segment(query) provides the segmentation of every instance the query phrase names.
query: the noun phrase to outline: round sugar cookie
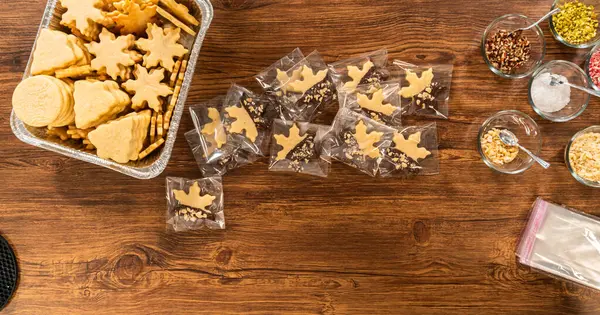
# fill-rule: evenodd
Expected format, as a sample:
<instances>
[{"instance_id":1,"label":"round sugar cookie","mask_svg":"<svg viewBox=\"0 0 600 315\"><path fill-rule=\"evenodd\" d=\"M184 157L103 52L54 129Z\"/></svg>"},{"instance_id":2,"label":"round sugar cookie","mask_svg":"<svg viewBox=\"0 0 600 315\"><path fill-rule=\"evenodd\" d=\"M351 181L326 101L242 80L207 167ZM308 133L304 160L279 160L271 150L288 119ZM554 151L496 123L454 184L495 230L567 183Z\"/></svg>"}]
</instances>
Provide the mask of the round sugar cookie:
<instances>
[{"instance_id":1,"label":"round sugar cookie","mask_svg":"<svg viewBox=\"0 0 600 315\"><path fill-rule=\"evenodd\" d=\"M63 92L60 86L55 83L55 78L44 75L39 75L28 78L22 81L16 88L13 94L12 100L13 108L17 117L26 124L33 127L44 127L49 125L59 119L64 110L65 102Z\"/></svg>"},{"instance_id":2,"label":"round sugar cookie","mask_svg":"<svg viewBox=\"0 0 600 315\"><path fill-rule=\"evenodd\" d=\"M69 125L74 123L75 117L74 108L73 89L69 85L69 84L59 79L53 78L53 80L59 87L63 95L63 108L61 112L55 121L48 126L51 127L60 127Z\"/></svg>"}]
</instances>

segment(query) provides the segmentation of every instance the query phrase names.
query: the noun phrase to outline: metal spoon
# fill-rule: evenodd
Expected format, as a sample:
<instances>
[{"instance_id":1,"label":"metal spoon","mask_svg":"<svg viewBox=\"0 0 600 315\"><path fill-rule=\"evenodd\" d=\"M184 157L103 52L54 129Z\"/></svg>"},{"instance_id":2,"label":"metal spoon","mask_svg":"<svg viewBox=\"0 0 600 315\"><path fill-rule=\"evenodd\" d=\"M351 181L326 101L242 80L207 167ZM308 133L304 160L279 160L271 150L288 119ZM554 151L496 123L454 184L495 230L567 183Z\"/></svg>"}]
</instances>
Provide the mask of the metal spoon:
<instances>
[{"instance_id":1,"label":"metal spoon","mask_svg":"<svg viewBox=\"0 0 600 315\"><path fill-rule=\"evenodd\" d=\"M592 89L580 86L566 82L562 81L557 75L551 73L551 77L550 86L555 86L564 84L577 89L581 90L590 94L597 97L600 97L600 92L597 91Z\"/></svg>"},{"instance_id":2,"label":"metal spoon","mask_svg":"<svg viewBox=\"0 0 600 315\"><path fill-rule=\"evenodd\" d=\"M550 167L550 163L547 162L543 160L535 155L530 151L521 145L520 145L517 137L511 131L507 130L502 130L499 136L502 142L507 145L512 146L517 146L522 150L525 152L545 169L547 169Z\"/></svg>"},{"instance_id":3,"label":"metal spoon","mask_svg":"<svg viewBox=\"0 0 600 315\"><path fill-rule=\"evenodd\" d=\"M528 30L536 26L551 16L561 11L561 9L559 8L555 8L555 9L549 12L541 18L536 22L524 28L520 28L512 32L513 33L515 32Z\"/></svg>"}]
</instances>

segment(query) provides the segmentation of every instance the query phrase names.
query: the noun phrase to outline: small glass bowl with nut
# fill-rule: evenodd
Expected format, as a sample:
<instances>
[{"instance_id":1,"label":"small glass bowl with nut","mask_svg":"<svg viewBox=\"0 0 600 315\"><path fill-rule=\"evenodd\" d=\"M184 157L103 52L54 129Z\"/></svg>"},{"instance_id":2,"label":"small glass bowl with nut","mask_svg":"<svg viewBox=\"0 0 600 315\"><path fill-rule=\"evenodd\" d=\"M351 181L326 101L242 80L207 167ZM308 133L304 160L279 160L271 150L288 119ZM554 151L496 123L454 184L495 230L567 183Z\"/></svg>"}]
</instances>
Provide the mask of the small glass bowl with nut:
<instances>
[{"instance_id":1,"label":"small glass bowl with nut","mask_svg":"<svg viewBox=\"0 0 600 315\"><path fill-rule=\"evenodd\" d=\"M569 47L583 49L591 47L600 41L600 28L596 7L599 7L600 1L596 0L555 0L550 10L553 10L559 7L561 11L551 16L549 20L550 29L555 39L561 43Z\"/></svg>"},{"instance_id":2,"label":"small glass bowl with nut","mask_svg":"<svg viewBox=\"0 0 600 315\"><path fill-rule=\"evenodd\" d=\"M575 134L568 144L565 151L565 162L568 169L572 176L579 182L589 187L600 188L600 126L596 125L587 128Z\"/></svg>"},{"instance_id":3,"label":"small glass bowl with nut","mask_svg":"<svg viewBox=\"0 0 600 315\"><path fill-rule=\"evenodd\" d=\"M478 150L485 164L494 170L506 174L520 174L532 167L535 162L530 156L518 148L504 144L500 138L500 131L507 130L515 134L518 139L520 144L527 148L536 155L540 154L542 146L542 137L538 126L534 120L529 116L519 111L511 110L499 112L487 119L480 128L478 138Z\"/></svg>"},{"instance_id":4,"label":"small glass bowl with nut","mask_svg":"<svg viewBox=\"0 0 600 315\"><path fill-rule=\"evenodd\" d=\"M486 63L492 72L504 78L517 79L529 76L542 62L545 56L546 50L546 45L543 32L539 26L523 31L518 31L519 28L525 28L535 22L525 16L517 14L509 14L500 17L495 20L488 26L483 35L481 46L482 55Z\"/></svg>"}]
</instances>

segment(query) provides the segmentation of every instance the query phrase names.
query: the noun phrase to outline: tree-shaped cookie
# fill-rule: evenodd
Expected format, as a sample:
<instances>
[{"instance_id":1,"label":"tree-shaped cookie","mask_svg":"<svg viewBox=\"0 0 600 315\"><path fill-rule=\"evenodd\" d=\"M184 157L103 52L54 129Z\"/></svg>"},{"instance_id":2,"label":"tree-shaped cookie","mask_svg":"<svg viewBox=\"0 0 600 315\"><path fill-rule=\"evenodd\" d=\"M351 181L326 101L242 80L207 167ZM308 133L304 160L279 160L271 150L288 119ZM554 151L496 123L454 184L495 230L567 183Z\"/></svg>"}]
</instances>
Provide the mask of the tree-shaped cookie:
<instances>
[{"instance_id":1,"label":"tree-shaped cookie","mask_svg":"<svg viewBox=\"0 0 600 315\"><path fill-rule=\"evenodd\" d=\"M183 45L178 43L181 30L178 28L168 28L164 29L154 24L148 24L146 31L149 39L141 38L135 42L137 48L147 53L143 57L143 65L147 68L157 67L159 64L168 71L172 73L175 63L174 58L176 57L180 58L189 52Z\"/></svg>"},{"instance_id":2,"label":"tree-shaped cookie","mask_svg":"<svg viewBox=\"0 0 600 315\"><path fill-rule=\"evenodd\" d=\"M135 64L135 54L131 50L135 42L135 38L133 35L121 36L116 38L114 34L104 28L99 37L99 42L93 42L88 45L89 52L95 56L91 63L92 69L100 72L104 71L115 80L119 77L124 78L126 71L123 70Z\"/></svg>"},{"instance_id":3,"label":"tree-shaped cookie","mask_svg":"<svg viewBox=\"0 0 600 315\"><path fill-rule=\"evenodd\" d=\"M371 98L367 95L361 93L357 93L357 102L360 107L367 110L376 112L381 113L387 116L391 116L395 112L397 108L390 104L384 104L385 96L384 98L383 90L379 89L373 93Z\"/></svg>"},{"instance_id":4,"label":"tree-shaped cookie","mask_svg":"<svg viewBox=\"0 0 600 315\"><path fill-rule=\"evenodd\" d=\"M152 23L156 19L157 11L157 5L151 1L145 0L122 0L113 4L116 10L108 13L105 15L109 18L116 24L116 28L122 35L129 34L135 34L139 36L143 35L147 27L148 23Z\"/></svg>"},{"instance_id":5,"label":"tree-shaped cookie","mask_svg":"<svg viewBox=\"0 0 600 315\"><path fill-rule=\"evenodd\" d=\"M190 188L188 194L183 190L172 190L176 200L182 205L196 209L208 212L210 207L216 198L216 197L209 194L201 195L201 189L199 186L198 182L194 182L194 183Z\"/></svg>"},{"instance_id":6,"label":"tree-shaped cookie","mask_svg":"<svg viewBox=\"0 0 600 315\"><path fill-rule=\"evenodd\" d=\"M135 94L132 99L132 107L135 111L143 108L147 105L156 112L162 112L162 105L161 98L173 94L173 90L168 85L160 82L164 79L164 69L153 69L149 73L147 69L140 65L136 65L136 69L133 73L136 79L137 80L129 80L123 84L123 88L129 92Z\"/></svg>"},{"instance_id":7,"label":"tree-shaped cookie","mask_svg":"<svg viewBox=\"0 0 600 315\"><path fill-rule=\"evenodd\" d=\"M231 124L228 132L243 135L245 131L245 136L253 142L257 140L258 135L258 131L256 126L252 119L248 113L245 108L235 106L231 106L224 109L231 118L236 119Z\"/></svg>"},{"instance_id":8,"label":"tree-shaped cookie","mask_svg":"<svg viewBox=\"0 0 600 315\"><path fill-rule=\"evenodd\" d=\"M351 92L354 91L366 74L368 73L370 69L374 67L374 64L370 60L363 64L362 69L357 66L347 66L348 75L352 80L344 84L344 89L345 89Z\"/></svg>"},{"instance_id":9,"label":"tree-shaped cookie","mask_svg":"<svg viewBox=\"0 0 600 315\"><path fill-rule=\"evenodd\" d=\"M99 24L105 23L106 19L103 13L102 8L105 3L103 0L60 0L61 5L68 10L62 15L61 24L76 30L88 39L95 39L100 30Z\"/></svg>"},{"instance_id":10,"label":"tree-shaped cookie","mask_svg":"<svg viewBox=\"0 0 600 315\"><path fill-rule=\"evenodd\" d=\"M274 137L278 145L283 148L278 152L276 157L276 161L280 161L286 159L287 155L299 144L307 138L307 134L301 136L298 127L295 122L289 130L289 137L282 134L275 134Z\"/></svg>"},{"instance_id":11,"label":"tree-shaped cookie","mask_svg":"<svg viewBox=\"0 0 600 315\"><path fill-rule=\"evenodd\" d=\"M394 144L396 149L404 153L409 157L415 161L426 158L432 153L426 149L418 147L421 141L421 132L418 132L409 136L407 140L400 132L395 132L393 139Z\"/></svg>"},{"instance_id":12,"label":"tree-shaped cookie","mask_svg":"<svg viewBox=\"0 0 600 315\"><path fill-rule=\"evenodd\" d=\"M317 74L314 74L312 69L304 64L300 73L301 78L289 83L287 89L292 92L299 93L303 94L317 84L324 80L327 76L328 70L322 70L317 72Z\"/></svg>"},{"instance_id":13,"label":"tree-shaped cookie","mask_svg":"<svg viewBox=\"0 0 600 315\"><path fill-rule=\"evenodd\" d=\"M429 86L430 86L434 76L432 67L422 73L420 77L415 73L410 70L406 70L406 79L410 85L407 87L403 87L399 92L400 95L405 98L411 98L420 93L424 90Z\"/></svg>"},{"instance_id":14,"label":"tree-shaped cookie","mask_svg":"<svg viewBox=\"0 0 600 315\"><path fill-rule=\"evenodd\" d=\"M373 159L381 157L381 152L375 144L381 140L384 134L383 132L379 132L373 131L369 133L367 130L367 126L361 119L357 124L355 130L354 137L356 141L359 148L360 152L363 156L373 158Z\"/></svg>"}]
</instances>

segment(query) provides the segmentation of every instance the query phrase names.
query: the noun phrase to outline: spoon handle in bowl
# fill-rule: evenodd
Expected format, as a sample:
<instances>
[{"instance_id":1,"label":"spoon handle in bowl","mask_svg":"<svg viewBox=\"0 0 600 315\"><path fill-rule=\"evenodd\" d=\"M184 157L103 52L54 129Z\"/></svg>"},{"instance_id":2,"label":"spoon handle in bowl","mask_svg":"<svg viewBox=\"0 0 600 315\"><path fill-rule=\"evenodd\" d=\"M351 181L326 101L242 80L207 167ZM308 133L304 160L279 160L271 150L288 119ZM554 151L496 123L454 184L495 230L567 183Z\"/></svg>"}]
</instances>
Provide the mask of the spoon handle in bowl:
<instances>
[{"instance_id":1,"label":"spoon handle in bowl","mask_svg":"<svg viewBox=\"0 0 600 315\"><path fill-rule=\"evenodd\" d=\"M549 12L541 18L536 22L525 28L519 29L523 31L528 30L536 26L551 16L561 11L561 9L559 8L555 8L555 9Z\"/></svg>"},{"instance_id":2,"label":"spoon handle in bowl","mask_svg":"<svg viewBox=\"0 0 600 315\"><path fill-rule=\"evenodd\" d=\"M521 149L525 152L533 159L545 169L547 169L549 168L551 164L545 161L538 157L530 151L524 147L520 145L518 145L520 148Z\"/></svg>"},{"instance_id":3,"label":"spoon handle in bowl","mask_svg":"<svg viewBox=\"0 0 600 315\"><path fill-rule=\"evenodd\" d=\"M598 97L600 97L600 92L597 91L589 88L587 88L569 83L566 84L569 85L569 86L580 90L588 93L591 95Z\"/></svg>"}]
</instances>

